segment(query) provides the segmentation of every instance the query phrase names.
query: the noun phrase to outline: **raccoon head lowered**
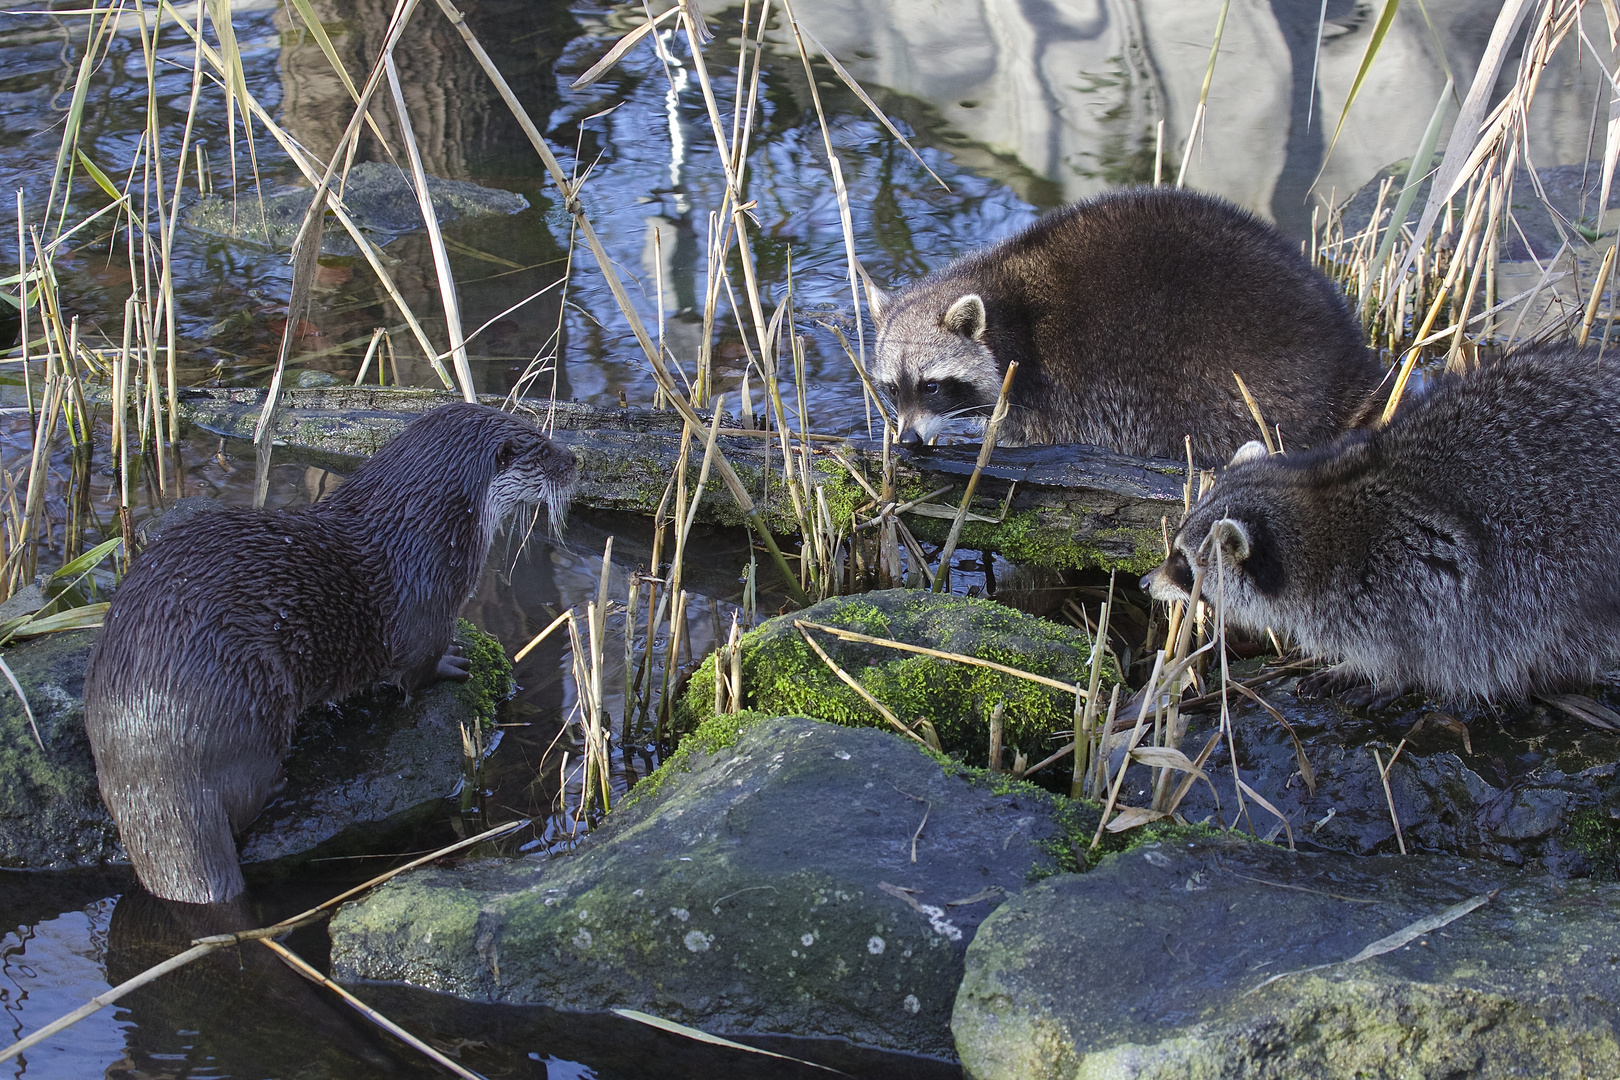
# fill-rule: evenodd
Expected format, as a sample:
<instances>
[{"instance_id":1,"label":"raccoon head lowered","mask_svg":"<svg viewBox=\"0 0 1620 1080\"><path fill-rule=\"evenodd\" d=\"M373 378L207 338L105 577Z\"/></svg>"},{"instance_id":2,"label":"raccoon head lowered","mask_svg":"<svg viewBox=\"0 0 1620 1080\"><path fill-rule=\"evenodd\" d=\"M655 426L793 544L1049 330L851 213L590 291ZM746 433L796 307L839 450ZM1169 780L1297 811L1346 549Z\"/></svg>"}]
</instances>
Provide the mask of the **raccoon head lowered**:
<instances>
[{"instance_id":1,"label":"raccoon head lowered","mask_svg":"<svg viewBox=\"0 0 1620 1080\"><path fill-rule=\"evenodd\" d=\"M1175 537L1170 558L1140 581L1143 588L1159 601L1183 601L1189 598L1197 571L1203 573L1202 596L1213 603L1219 581L1227 622L1253 630L1291 627L1287 614L1290 576L1286 561L1292 511L1274 479L1268 475L1274 468L1263 445L1254 441L1240 448L1225 472L1185 519Z\"/></svg>"},{"instance_id":2,"label":"raccoon head lowered","mask_svg":"<svg viewBox=\"0 0 1620 1080\"><path fill-rule=\"evenodd\" d=\"M874 378L897 413L899 442L914 445L934 437L947 419L963 415L988 414L999 396L1001 377L996 358L984 340L988 323L985 301L976 293L949 293L925 286L886 299L874 289L868 296L878 330Z\"/></svg>"}]
</instances>

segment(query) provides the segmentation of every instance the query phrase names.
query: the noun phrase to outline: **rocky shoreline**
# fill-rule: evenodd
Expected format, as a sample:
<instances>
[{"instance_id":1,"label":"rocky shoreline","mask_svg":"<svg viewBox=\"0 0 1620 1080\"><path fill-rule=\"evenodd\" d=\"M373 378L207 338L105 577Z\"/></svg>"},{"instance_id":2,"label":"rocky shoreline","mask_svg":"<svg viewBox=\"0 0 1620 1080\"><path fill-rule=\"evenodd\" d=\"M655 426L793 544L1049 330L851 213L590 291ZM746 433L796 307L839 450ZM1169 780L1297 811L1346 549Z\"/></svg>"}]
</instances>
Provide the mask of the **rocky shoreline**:
<instances>
[{"instance_id":1,"label":"rocky shoreline","mask_svg":"<svg viewBox=\"0 0 1620 1080\"><path fill-rule=\"evenodd\" d=\"M946 754L896 733L804 646L798 622L920 640L985 658L1024 655L1056 681L1080 680L1090 655L1085 634L985 602L899 591L844 598L768 622L743 640L743 714L713 714L713 681L694 677L680 709L698 730L567 856L477 859L413 870L343 908L330 926L333 975L376 992L411 986L494 1007L600 1014L627 1008L728 1037L818 1039L953 1063L976 1080L1053 1077L1613 1075L1620 1066L1620 803L1613 736L1548 707L1444 712L1415 697L1374 715L1296 699L1288 679L1262 688L1285 722L1246 699L1227 710L1236 756L1223 744L1180 809L1185 819L1111 835L1091 850L1101 807L980 766L991 698L1008 702L1008 757L1061 742L1072 700L953 663L828 638L829 657L869 689L931 715ZM381 853L425 816L444 816L463 775L459 724L491 716L511 677L497 647L477 647L479 679L404 702L383 696L304 718L285 793L244 838L244 861L284 869L315 854ZM11 866L62 869L119 861L116 838L96 797L76 694L91 637L72 633L10 649L6 658L26 687L48 749L41 754L13 697L0 705L10 736L1 774L0 850ZM1294 852L1276 818L1237 810L1233 771L1288 818ZM1195 750L1221 723L1217 708L1195 714L1185 744ZM1067 766L1041 779L1066 792Z\"/></svg>"}]
</instances>

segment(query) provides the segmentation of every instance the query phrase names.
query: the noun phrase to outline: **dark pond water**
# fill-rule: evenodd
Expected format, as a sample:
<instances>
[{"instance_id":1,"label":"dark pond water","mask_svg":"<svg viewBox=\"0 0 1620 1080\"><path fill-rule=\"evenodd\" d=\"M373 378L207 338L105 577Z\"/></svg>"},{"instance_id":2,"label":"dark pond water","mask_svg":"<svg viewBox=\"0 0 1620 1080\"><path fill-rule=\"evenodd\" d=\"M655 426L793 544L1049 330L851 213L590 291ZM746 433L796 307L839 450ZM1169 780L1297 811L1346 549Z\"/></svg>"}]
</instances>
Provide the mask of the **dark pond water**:
<instances>
[{"instance_id":1,"label":"dark pond water","mask_svg":"<svg viewBox=\"0 0 1620 1080\"><path fill-rule=\"evenodd\" d=\"M1069 199L1153 177L1157 123L1164 121L1163 174L1229 196L1302 237L1310 219L1307 190L1348 192L1415 147L1450 66L1465 86L1495 14L1467 0L1429 0L1430 20L1404 9L1331 159L1324 147L1370 34L1370 7L1341 0L1282 0L1232 7L1202 139L1183 155L1216 17L1212 3L1115 0L1013 6L994 0L817 0L799 14L916 142L920 162L822 65L813 74L849 187L857 252L875 282L899 285ZM690 374L701 342L706 252L724 186L691 56L673 35L660 53L643 44L591 88L567 87L639 18L640 5L544 0L479 0L465 4L471 23L569 171L590 175L581 195L640 312ZM447 223L448 242L480 389L649 404L655 385L628 328L521 132L438 12L424 4L395 54L428 174L522 195L526 209ZM382 1045L279 971L225 957L105 1009L4 1070L29 1077L351 1077L436 1074ZM746 190L760 225L753 248L768 310L791 294L806 349L805 412L821 431L860 432L867 422L858 383L830 327L854 330L842 232L808 79L780 24L766 53ZM171 951L189 934L150 911L124 874L5 874L0 888L0 996L14 1037L27 1033ZM475 1007L378 990L376 1004L490 1077L797 1077L811 1070L693 1044L614 1019ZM263 383L285 324L290 272L284 250L222 235L182 227L174 251L183 380ZM66 3L4 0L0 4L0 193L20 192L30 224L42 214L88 22ZM603 541L616 535L613 593L650 557L644 522L585 518L560 542L536 539L519 551L499 545L467 615L514 650L559 612L596 595ZM287 5L249 0L232 5L248 88L286 131L316 155L329 154L349 115L349 96ZM362 260L333 240L322 259L297 368L352 381L376 326L389 330L391 379L431 386L429 364ZM521 663L502 747L486 778L491 807L542 816L557 797L557 729L574 704L561 643L550 642ZM205 186L238 221L304 181L263 125L230 126L218 87L205 88L181 205L188 218ZM80 146L110 176L126 174L145 129L148 88L140 39L126 20L92 75ZM89 342L116 344L128 285L127 232L106 218L56 255L62 299ZM1531 145L1538 165L1586 160L1594 69L1558 60L1545 79ZM739 602L747 547L739 536L700 533L689 651L701 657ZM433 342L447 339L425 236L407 230L385 244L387 268ZM377 51L391 5L378 0L313 0L340 57L358 77ZM198 433L181 450L185 492L248 502L251 458ZM191 92L192 47L171 24L157 35L155 109L165 148L175 152ZM952 1077L952 1066L779 1040L771 1048L823 1060L859 1077ZM377 868L339 866L328 877L259 883L253 896L264 923L311 905ZM747 357L733 304L722 301L714 339L716 386L734 402ZM726 117L735 88L737 9L718 14L707 61ZM331 477L289 461L274 468L271 506L316 498ZM109 529L108 476L93 468L82 487L85 543ZM0 454L11 469L27 454L26 419L0 412ZM106 202L80 173L65 218L71 225ZM296 934L291 946L319 964L327 946L319 929ZM0 367L4 406L21 403L15 364ZM17 265L11 227L0 241L0 266ZM539 831L519 843L536 852L558 838ZM65 497L53 489L52 517L69 517ZM369 138L360 159L387 160Z\"/></svg>"}]
</instances>

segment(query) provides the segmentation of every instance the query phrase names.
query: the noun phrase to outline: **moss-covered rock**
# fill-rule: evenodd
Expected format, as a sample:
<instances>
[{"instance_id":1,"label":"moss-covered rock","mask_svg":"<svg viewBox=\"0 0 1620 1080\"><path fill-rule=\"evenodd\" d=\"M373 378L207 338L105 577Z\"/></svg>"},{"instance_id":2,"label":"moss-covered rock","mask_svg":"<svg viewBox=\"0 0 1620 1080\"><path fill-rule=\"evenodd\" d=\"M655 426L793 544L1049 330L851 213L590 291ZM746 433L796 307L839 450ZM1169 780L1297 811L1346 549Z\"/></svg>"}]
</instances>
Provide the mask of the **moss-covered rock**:
<instances>
[{"instance_id":1,"label":"moss-covered rock","mask_svg":"<svg viewBox=\"0 0 1620 1080\"><path fill-rule=\"evenodd\" d=\"M511 667L499 642L462 621L456 635L473 666L468 683L442 683L406 702L395 692L357 695L338 706L318 705L301 716L294 748L286 763L287 786L250 827L242 841L242 861L252 863L311 853L331 854L376 850L390 834L446 812L444 797L454 792L463 778L461 724L493 725L496 708L511 692ZM6 650L3 657L27 693L45 747L37 745L21 703L8 685L0 694L0 866L32 869L82 867L124 860L114 824L101 803L84 721L83 675L95 637L88 631L43 636Z\"/></svg>"},{"instance_id":2,"label":"moss-covered rock","mask_svg":"<svg viewBox=\"0 0 1620 1080\"><path fill-rule=\"evenodd\" d=\"M1149 844L1107 859L1089 874L1056 876L1012 898L985 922L970 949L951 1024L965 1072L975 1080L1252 1078L1611 1077L1620 1071L1620 886L1551 879L1461 857L1314 855L1220 837ZM1353 963L1350 959L1405 928L1482 899L1474 909Z\"/></svg>"},{"instance_id":3,"label":"moss-covered rock","mask_svg":"<svg viewBox=\"0 0 1620 1080\"><path fill-rule=\"evenodd\" d=\"M84 669L94 642L93 632L81 631L34 638L4 651L4 659L22 687L34 714L43 748L36 741L21 701L9 685L0 684L0 866L59 869L96 865L121 855L114 826L100 801L92 757L85 729L82 695Z\"/></svg>"},{"instance_id":4,"label":"moss-covered rock","mask_svg":"<svg viewBox=\"0 0 1620 1080\"><path fill-rule=\"evenodd\" d=\"M768 713L806 715L846 725L890 728L886 721L824 664L805 643L795 622L814 622L991 661L1067 683L1086 683L1091 645L1084 631L1028 615L992 602L911 590L890 590L827 600L801 612L770 620L743 637L742 679L745 708ZM1004 703L1004 748L1022 751L1034 762L1053 750L1053 733L1073 729L1074 694L986 668L865 643L847 642L816 632L817 642L843 670L908 725L925 718L935 726L943 749L974 764L987 763L989 716L997 703ZM688 731L713 716L714 670L712 661L699 666L677 708L677 724ZM1105 665L1104 694L1113 680L1113 668Z\"/></svg>"},{"instance_id":5,"label":"moss-covered rock","mask_svg":"<svg viewBox=\"0 0 1620 1080\"><path fill-rule=\"evenodd\" d=\"M690 749L651 795L626 802L571 856L550 860L500 860L411 872L342 910L331 926L334 969L339 978L399 981L476 1000L580 1010L638 1009L718 1033L843 1037L864 1046L950 1056L948 1020L967 944L988 912L1034 878L1058 868L1053 852L1097 825L1097 807L1073 803L1077 817L1067 828L1058 821L1059 799L1028 784L998 793L951 770L906 740L801 718L748 718L730 730L706 728L709 750Z\"/></svg>"}]
</instances>

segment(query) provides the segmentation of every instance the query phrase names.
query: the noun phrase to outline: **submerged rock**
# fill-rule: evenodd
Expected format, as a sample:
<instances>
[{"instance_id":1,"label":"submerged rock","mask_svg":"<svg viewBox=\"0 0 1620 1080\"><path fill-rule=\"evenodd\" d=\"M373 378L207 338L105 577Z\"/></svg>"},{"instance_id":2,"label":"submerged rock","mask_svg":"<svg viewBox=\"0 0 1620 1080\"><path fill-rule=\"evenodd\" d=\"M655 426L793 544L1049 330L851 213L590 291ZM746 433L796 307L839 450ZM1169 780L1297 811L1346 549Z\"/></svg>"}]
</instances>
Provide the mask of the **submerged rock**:
<instances>
[{"instance_id":1,"label":"submerged rock","mask_svg":"<svg viewBox=\"0 0 1620 1080\"><path fill-rule=\"evenodd\" d=\"M1090 640L1080 629L1028 615L995 602L900 589L829 599L800 612L772 619L742 637L743 707L767 713L807 715L841 724L891 729L886 721L807 647L795 623L801 621L836 626L869 635L985 659L1066 683L1085 683L1089 676ZM933 724L943 749L976 765L987 762L989 717L996 704L1004 703L1004 748L1023 752L1033 764L1068 739L1053 741L1054 733L1073 730L1074 695L994 670L875 645L841 640L813 630L817 643L844 670L907 725L925 717ZM712 660L698 667L678 708L677 722L690 729L713 714L714 670ZM1108 693L1114 669L1107 665L1102 693Z\"/></svg>"},{"instance_id":2,"label":"submerged rock","mask_svg":"<svg viewBox=\"0 0 1620 1080\"><path fill-rule=\"evenodd\" d=\"M510 666L498 643L462 622L456 635L473 661L473 678L466 684L441 683L407 702L386 691L312 708L301 717L293 750L286 763L288 786L262 812L242 839L242 861L248 864L311 854L332 855L375 850L394 832L446 813L445 797L455 792L463 777L460 724L491 723L497 703L510 692ZM0 867L60 870L125 861L113 822L101 802L84 722L83 674L95 637L89 631L39 637L5 650L4 658L28 696L45 748L37 744L22 706L8 685L0 695Z\"/></svg>"},{"instance_id":3,"label":"submerged rock","mask_svg":"<svg viewBox=\"0 0 1620 1080\"><path fill-rule=\"evenodd\" d=\"M290 248L308 211L313 189L305 188L259 197L248 195L234 200L210 195L198 200L186 214L186 225L199 231L277 249ZM389 163L370 162L353 165L343 186L343 205L363 233L381 246L400 236L424 228L422 214L414 191L401 168ZM516 213L528 207L528 202L522 195L473 183L429 176L427 186L441 225L461 217ZM359 252L345 230L336 221L328 220L322 235L322 252L331 255L353 255Z\"/></svg>"},{"instance_id":4,"label":"submerged rock","mask_svg":"<svg viewBox=\"0 0 1620 1080\"><path fill-rule=\"evenodd\" d=\"M413 871L341 910L331 926L333 967L338 978L398 981L475 1000L579 1010L637 1009L718 1033L843 1037L860 1045L940 1056L952 1054L948 1023L966 947L986 915L1033 876L1076 864L1063 821L1089 839L1097 812L1017 783L1001 794L955 774L902 738L797 717L741 722L733 745L682 753L571 856L546 861L506 860Z\"/></svg>"},{"instance_id":5,"label":"submerged rock","mask_svg":"<svg viewBox=\"0 0 1620 1080\"><path fill-rule=\"evenodd\" d=\"M1613 1076L1620 1068L1620 886L1576 882L1560 887L1543 877L1462 858L1293 854L1273 846L1222 838L1148 845L1106 860L1089 874L1054 877L1014 897L987 920L971 947L952 1023L964 1071L975 1080L1247 1078ZM1442 915L1458 915L1443 925L1416 923ZM1405 944L1385 940L1417 926ZM1458 904L1483 902L1460 916Z\"/></svg>"}]
</instances>

